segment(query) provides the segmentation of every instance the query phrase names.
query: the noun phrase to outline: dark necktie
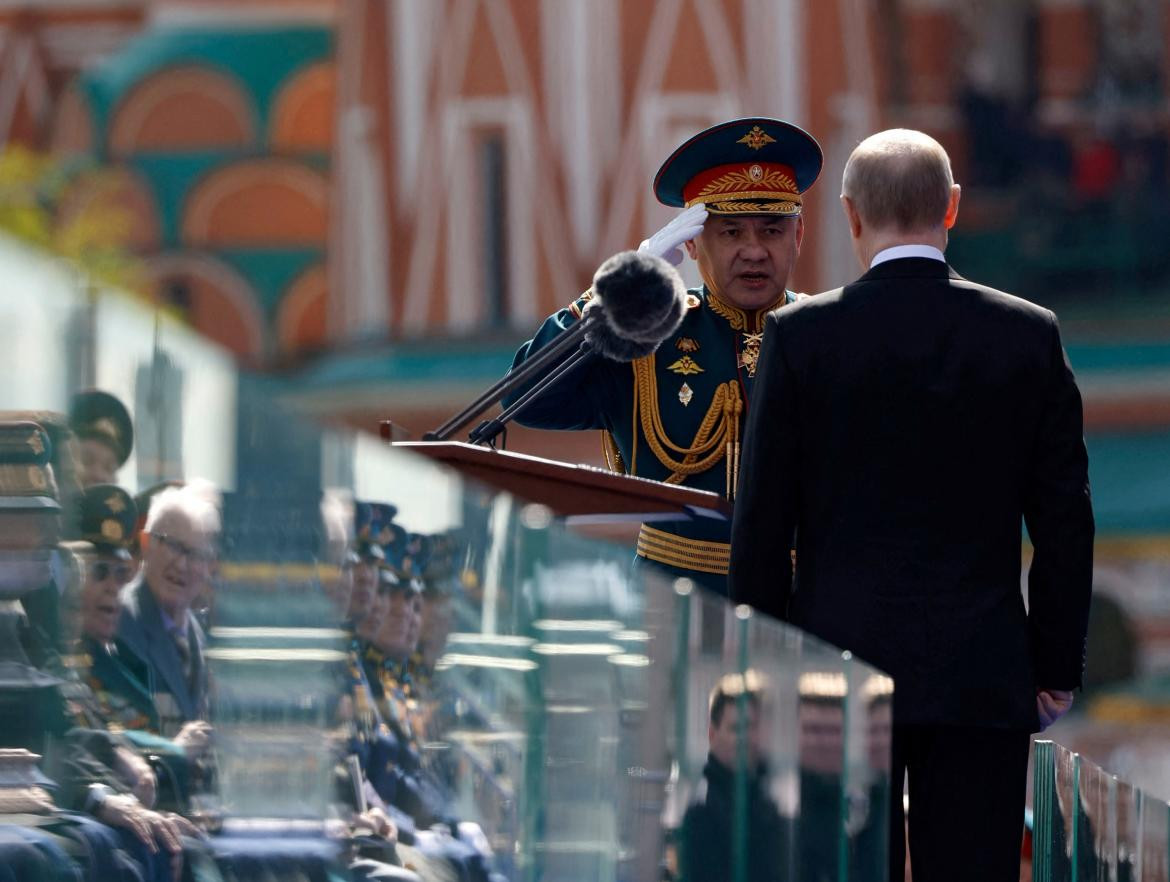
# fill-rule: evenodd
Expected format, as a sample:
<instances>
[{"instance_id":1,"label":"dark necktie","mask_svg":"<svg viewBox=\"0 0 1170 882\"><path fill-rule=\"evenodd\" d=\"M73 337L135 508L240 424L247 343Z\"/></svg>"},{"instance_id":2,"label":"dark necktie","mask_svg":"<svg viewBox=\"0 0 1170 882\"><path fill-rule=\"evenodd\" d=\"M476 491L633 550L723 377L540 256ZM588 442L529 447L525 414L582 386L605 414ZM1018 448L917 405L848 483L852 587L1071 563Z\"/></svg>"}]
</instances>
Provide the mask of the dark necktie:
<instances>
[{"instance_id":1,"label":"dark necktie","mask_svg":"<svg viewBox=\"0 0 1170 882\"><path fill-rule=\"evenodd\" d=\"M180 661L181 668L185 682L190 689L192 674L192 661L190 644L187 629L180 627L173 632L173 635Z\"/></svg>"}]
</instances>

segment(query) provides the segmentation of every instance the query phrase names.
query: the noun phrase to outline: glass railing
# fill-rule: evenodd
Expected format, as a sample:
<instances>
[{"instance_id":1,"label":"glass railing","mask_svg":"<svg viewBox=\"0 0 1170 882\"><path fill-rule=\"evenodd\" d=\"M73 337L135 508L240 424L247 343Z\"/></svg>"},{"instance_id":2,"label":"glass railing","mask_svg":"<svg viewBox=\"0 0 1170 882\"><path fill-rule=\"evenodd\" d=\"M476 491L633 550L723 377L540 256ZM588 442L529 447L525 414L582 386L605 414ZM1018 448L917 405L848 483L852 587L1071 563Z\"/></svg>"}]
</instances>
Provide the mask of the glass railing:
<instances>
[{"instance_id":1,"label":"glass railing","mask_svg":"<svg viewBox=\"0 0 1170 882\"><path fill-rule=\"evenodd\" d=\"M1108 773L1076 753L1052 741L1035 741L1034 766L1033 879L1037 882L1167 882L1170 878L1170 804Z\"/></svg>"},{"instance_id":2,"label":"glass railing","mask_svg":"<svg viewBox=\"0 0 1170 882\"><path fill-rule=\"evenodd\" d=\"M844 652L634 561L630 548L580 535L543 508L476 485L429 461L353 432L315 427L285 412L268 382L228 371L220 354L166 319L154 321L124 302L89 301L55 289L37 302L22 347L61 355L69 369L27 361L0 382L0 746L33 751L0 758L0 814L36 814L29 836L80 843L95 818L122 836L133 835L107 801L110 792L188 817L183 856L206 878L359 878L384 870L390 878L526 880L884 880L889 802L890 679ZM140 544L127 545L118 511L81 517L85 459L64 415L81 376L108 387L127 403L136 431L135 451L117 474L155 524ZM98 656L139 678L131 700L101 678ZM141 660L121 633L130 609L146 635ZM149 333L149 346L118 342L130 327ZM124 750L153 769L153 790L142 787L144 775ZM184 512L186 527L163 529L175 505ZM108 581L124 575L117 608ZM185 642L172 633L191 612ZM156 482L175 482L182 505Z\"/></svg>"}]
</instances>

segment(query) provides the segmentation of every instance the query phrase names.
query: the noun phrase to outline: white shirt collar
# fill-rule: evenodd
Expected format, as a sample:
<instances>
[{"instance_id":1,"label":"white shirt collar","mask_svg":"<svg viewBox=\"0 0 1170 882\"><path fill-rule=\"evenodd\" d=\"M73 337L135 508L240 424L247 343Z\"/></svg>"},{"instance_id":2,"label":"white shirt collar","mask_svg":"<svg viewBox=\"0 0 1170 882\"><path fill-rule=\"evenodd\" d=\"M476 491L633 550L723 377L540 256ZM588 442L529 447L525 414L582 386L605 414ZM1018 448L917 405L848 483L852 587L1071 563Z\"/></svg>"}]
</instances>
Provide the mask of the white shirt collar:
<instances>
[{"instance_id":1,"label":"white shirt collar","mask_svg":"<svg viewBox=\"0 0 1170 882\"><path fill-rule=\"evenodd\" d=\"M933 259L945 263L946 259L942 251L933 246L921 244L905 244L887 248L877 253L870 262L871 269L879 264L890 260L913 257Z\"/></svg>"}]
</instances>

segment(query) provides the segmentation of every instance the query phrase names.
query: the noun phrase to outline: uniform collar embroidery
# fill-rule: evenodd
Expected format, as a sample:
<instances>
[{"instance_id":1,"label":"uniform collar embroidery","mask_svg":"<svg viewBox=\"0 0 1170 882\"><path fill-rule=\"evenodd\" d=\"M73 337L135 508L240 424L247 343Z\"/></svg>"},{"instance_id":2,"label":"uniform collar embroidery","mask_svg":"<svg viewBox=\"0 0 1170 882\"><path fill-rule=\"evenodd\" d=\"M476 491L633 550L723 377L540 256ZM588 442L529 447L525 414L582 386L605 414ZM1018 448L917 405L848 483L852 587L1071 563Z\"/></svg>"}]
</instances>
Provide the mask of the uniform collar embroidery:
<instances>
[{"instance_id":1,"label":"uniform collar embroidery","mask_svg":"<svg viewBox=\"0 0 1170 882\"><path fill-rule=\"evenodd\" d=\"M768 312L786 303L788 297L787 290L773 303L761 309L749 312L724 301L708 288L704 288L706 295L706 302L715 313L726 319L733 330L741 331L758 332L762 329L764 318Z\"/></svg>"}]
</instances>

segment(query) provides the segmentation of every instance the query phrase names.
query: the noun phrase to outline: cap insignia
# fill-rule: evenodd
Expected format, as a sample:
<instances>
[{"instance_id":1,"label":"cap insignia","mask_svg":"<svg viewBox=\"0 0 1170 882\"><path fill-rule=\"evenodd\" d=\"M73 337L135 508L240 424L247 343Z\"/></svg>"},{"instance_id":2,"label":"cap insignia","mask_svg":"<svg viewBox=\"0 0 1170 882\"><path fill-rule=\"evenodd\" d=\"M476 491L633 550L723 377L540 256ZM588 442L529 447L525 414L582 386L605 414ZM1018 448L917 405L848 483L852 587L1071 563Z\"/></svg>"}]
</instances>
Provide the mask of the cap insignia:
<instances>
[{"instance_id":1,"label":"cap insignia","mask_svg":"<svg viewBox=\"0 0 1170 882\"><path fill-rule=\"evenodd\" d=\"M125 504L122 498L118 494L114 494L106 499L106 506L110 512L117 514L125 510Z\"/></svg>"},{"instance_id":2,"label":"cap insignia","mask_svg":"<svg viewBox=\"0 0 1170 882\"><path fill-rule=\"evenodd\" d=\"M753 164L749 169L749 176L752 181L760 181L763 177L763 168L757 164Z\"/></svg>"},{"instance_id":3,"label":"cap insignia","mask_svg":"<svg viewBox=\"0 0 1170 882\"><path fill-rule=\"evenodd\" d=\"M104 519L101 525L101 536L111 542L120 542L123 538L124 534L123 529L120 523L113 519Z\"/></svg>"},{"instance_id":4,"label":"cap insignia","mask_svg":"<svg viewBox=\"0 0 1170 882\"><path fill-rule=\"evenodd\" d=\"M39 456L44 452L44 445L39 434L34 432L28 439L28 445L34 453Z\"/></svg>"},{"instance_id":5,"label":"cap insignia","mask_svg":"<svg viewBox=\"0 0 1170 882\"><path fill-rule=\"evenodd\" d=\"M94 431L108 436L116 442L120 441L120 434L114 421L108 418L102 418L93 424Z\"/></svg>"},{"instance_id":6,"label":"cap insignia","mask_svg":"<svg viewBox=\"0 0 1170 882\"><path fill-rule=\"evenodd\" d=\"M736 142L746 144L751 150L758 150L769 143L774 143L775 139L768 135L759 125L755 125L746 135Z\"/></svg>"}]
</instances>

